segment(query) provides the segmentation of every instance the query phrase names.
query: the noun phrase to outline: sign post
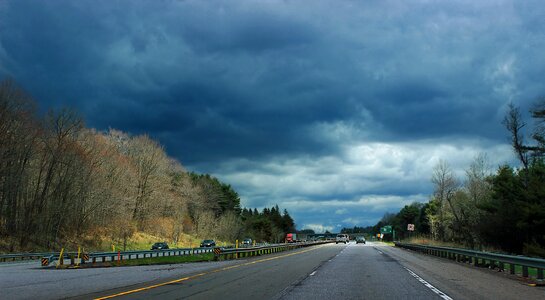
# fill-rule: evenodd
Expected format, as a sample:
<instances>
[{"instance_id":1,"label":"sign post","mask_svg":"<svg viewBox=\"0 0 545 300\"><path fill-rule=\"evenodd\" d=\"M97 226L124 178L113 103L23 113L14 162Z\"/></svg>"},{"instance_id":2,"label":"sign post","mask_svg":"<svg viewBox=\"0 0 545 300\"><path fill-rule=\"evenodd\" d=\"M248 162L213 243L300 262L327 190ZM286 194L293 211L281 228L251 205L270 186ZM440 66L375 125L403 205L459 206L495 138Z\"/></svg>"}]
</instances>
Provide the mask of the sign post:
<instances>
[{"instance_id":1,"label":"sign post","mask_svg":"<svg viewBox=\"0 0 545 300\"><path fill-rule=\"evenodd\" d=\"M409 237L410 239L413 231L414 233L415 227L415 225L413 224L407 224L407 229L409 232Z\"/></svg>"}]
</instances>

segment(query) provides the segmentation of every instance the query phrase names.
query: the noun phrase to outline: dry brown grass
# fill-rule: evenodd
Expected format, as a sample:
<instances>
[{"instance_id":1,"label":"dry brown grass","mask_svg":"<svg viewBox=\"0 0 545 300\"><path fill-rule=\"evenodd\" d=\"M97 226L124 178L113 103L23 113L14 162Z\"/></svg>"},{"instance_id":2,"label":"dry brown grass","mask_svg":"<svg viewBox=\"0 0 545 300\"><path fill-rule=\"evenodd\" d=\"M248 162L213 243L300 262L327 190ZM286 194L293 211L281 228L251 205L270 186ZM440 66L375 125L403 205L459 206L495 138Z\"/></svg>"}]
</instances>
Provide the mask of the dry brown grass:
<instances>
[{"instance_id":1,"label":"dry brown grass","mask_svg":"<svg viewBox=\"0 0 545 300\"><path fill-rule=\"evenodd\" d=\"M402 242L406 243L424 245L434 246L441 247L449 247L454 248L469 249L468 247L462 244L457 243L453 242L447 242L434 240L427 237L417 236L419 237L413 237L403 240ZM496 248L488 246L482 246L477 249L473 249L476 250L481 251L498 253L502 253L502 251Z\"/></svg>"},{"instance_id":2,"label":"dry brown grass","mask_svg":"<svg viewBox=\"0 0 545 300\"><path fill-rule=\"evenodd\" d=\"M171 248L192 248L199 247L201 239L192 235L184 233L180 235L180 237L177 243L165 236L155 235L144 232L137 232L127 241L126 250L149 250L154 242L167 242ZM116 250L123 250L123 246L120 241L114 242L110 237L103 237L102 242L96 251L111 251L114 244ZM216 241L218 246L229 244L222 241Z\"/></svg>"}]
</instances>

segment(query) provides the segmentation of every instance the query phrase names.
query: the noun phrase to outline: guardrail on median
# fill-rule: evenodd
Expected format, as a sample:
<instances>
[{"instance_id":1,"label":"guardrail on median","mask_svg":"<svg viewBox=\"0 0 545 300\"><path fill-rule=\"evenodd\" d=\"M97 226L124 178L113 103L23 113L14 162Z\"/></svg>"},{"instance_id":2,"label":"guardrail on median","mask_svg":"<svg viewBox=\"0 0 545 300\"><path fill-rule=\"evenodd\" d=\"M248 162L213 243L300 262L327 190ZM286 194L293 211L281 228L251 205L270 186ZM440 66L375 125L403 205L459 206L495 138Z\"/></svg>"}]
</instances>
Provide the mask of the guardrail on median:
<instances>
[{"instance_id":1,"label":"guardrail on median","mask_svg":"<svg viewBox=\"0 0 545 300\"><path fill-rule=\"evenodd\" d=\"M529 273L528 268L534 268L537 270L536 277L539 280L544 280L545 259L533 258L521 256L516 256L477 251L457 248L442 247L410 244L395 242L396 246L440 257L462 262L473 264L476 266L485 265L502 270L505 270L505 265L509 265L510 274L515 274L516 266L520 266L522 270L522 276L526 278L529 277Z\"/></svg>"},{"instance_id":2,"label":"guardrail on median","mask_svg":"<svg viewBox=\"0 0 545 300\"><path fill-rule=\"evenodd\" d=\"M316 242L306 242L294 243L276 244L264 246L245 248L232 248L230 249L214 248L215 258L217 259L221 258L230 259L234 259L244 257L261 255L270 254L293 249L328 243L330 243L333 241L318 241Z\"/></svg>"},{"instance_id":3,"label":"guardrail on median","mask_svg":"<svg viewBox=\"0 0 545 300\"><path fill-rule=\"evenodd\" d=\"M180 256L209 253L214 253L216 257L235 258L273 253L303 247L326 243L331 241L323 241L319 242L284 244L276 244L264 246L237 248L222 247L210 248L189 248L177 249L155 250L137 251L81 253L73 252L63 253L62 258L59 253L48 253L42 257L41 264L45 267L57 261L59 265L66 266L75 266L85 264L92 264L108 262L115 262L125 260L156 257L171 256Z\"/></svg>"},{"instance_id":4,"label":"guardrail on median","mask_svg":"<svg viewBox=\"0 0 545 300\"><path fill-rule=\"evenodd\" d=\"M5 262L9 260L13 261L17 260L38 259L42 257L55 254L56 253L43 252L41 253L27 253L7 254L1 254L0 256L0 260L1 262Z\"/></svg>"},{"instance_id":5,"label":"guardrail on median","mask_svg":"<svg viewBox=\"0 0 545 300\"><path fill-rule=\"evenodd\" d=\"M61 260L60 252L49 255L42 256L42 266L47 266L56 261L61 265L66 265L71 266L90 263L93 264L99 262L103 263L109 261L113 262L125 260L156 257L173 256L181 256L198 254L211 253L214 248L181 248L177 249L155 250L131 251L105 252L83 253L78 254L77 252L64 253Z\"/></svg>"}]
</instances>

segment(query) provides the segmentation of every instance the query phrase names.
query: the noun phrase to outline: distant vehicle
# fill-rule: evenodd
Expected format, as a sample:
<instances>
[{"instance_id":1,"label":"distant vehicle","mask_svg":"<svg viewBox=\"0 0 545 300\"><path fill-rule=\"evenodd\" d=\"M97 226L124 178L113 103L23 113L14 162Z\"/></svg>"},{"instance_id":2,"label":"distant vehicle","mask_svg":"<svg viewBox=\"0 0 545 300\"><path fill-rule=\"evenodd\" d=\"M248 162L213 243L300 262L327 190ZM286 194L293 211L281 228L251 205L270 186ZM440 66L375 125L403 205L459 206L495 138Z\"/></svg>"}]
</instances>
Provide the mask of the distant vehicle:
<instances>
[{"instance_id":1,"label":"distant vehicle","mask_svg":"<svg viewBox=\"0 0 545 300\"><path fill-rule=\"evenodd\" d=\"M366 241L365 237L361 236L357 236L359 237L356 237L356 244L361 243L365 244L366 242Z\"/></svg>"},{"instance_id":2,"label":"distant vehicle","mask_svg":"<svg viewBox=\"0 0 545 300\"><path fill-rule=\"evenodd\" d=\"M248 238L247 238L242 241L242 245L251 246L252 244L252 239Z\"/></svg>"},{"instance_id":3,"label":"distant vehicle","mask_svg":"<svg viewBox=\"0 0 545 300\"><path fill-rule=\"evenodd\" d=\"M216 245L215 241L213 240L203 240L200 245L200 247L215 247Z\"/></svg>"},{"instance_id":4,"label":"distant vehicle","mask_svg":"<svg viewBox=\"0 0 545 300\"><path fill-rule=\"evenodd\" d=\"M338 234L336 237L336 244L341 243L339 242L345 243L343 244L349 243L349 238L348 234Z\"/></svg>"},{"instance_id":5,"label":"distant vehicle","mask_svg":"<svg viewBox=\"0 0 545 300\"><path fill-rule=\"evenodd\" d=\"M286 242L288 243L292 243L297 242L297 235L294 233L288 233L286 236Z\"/></svg>"},{"instance_id":6,"label":"distant vehicle","mask_svg":"<svg viewBox=\"0 0 545 300\"><path fill-rule=\"evenodd\" d=\"M167 243L165 242L157 242L152 245L151 250L162 250L169 249L169 247Z\"/></svg>"}]
</instances>

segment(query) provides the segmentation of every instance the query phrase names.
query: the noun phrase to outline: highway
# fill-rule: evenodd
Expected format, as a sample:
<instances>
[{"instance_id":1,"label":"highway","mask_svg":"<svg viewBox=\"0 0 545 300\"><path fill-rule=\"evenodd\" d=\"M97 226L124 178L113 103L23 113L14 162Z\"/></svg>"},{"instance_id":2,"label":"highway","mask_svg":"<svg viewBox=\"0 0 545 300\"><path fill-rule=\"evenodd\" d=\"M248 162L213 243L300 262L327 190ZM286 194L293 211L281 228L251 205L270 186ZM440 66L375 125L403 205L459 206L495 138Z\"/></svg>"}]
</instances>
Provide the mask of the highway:
<instances>
[{"instance_id":1,"label":"highway","mask_svg":"<svg viewBox=\"0 0 545 300\"><path fill-rule=\"evenodd\" d=\"M0 264L0 299L58 299L62 298L83 299L261 299L545 299L545 287L531 287L525 282L504 273L461 264L384 245L379 243L357 244L353 242L347 245L329 244L239 260L171 265L69 270L42 269L27 262Z\"/></svg>"}]
</instances>

